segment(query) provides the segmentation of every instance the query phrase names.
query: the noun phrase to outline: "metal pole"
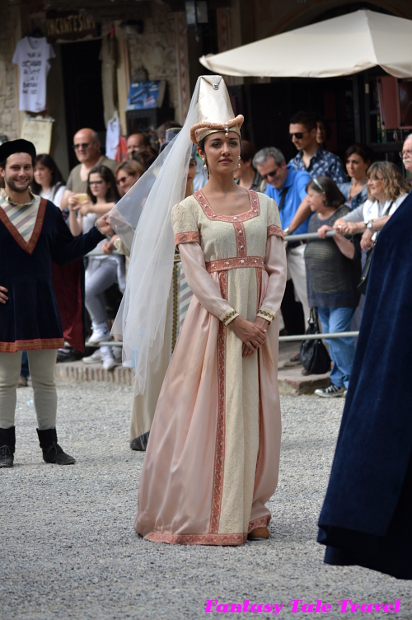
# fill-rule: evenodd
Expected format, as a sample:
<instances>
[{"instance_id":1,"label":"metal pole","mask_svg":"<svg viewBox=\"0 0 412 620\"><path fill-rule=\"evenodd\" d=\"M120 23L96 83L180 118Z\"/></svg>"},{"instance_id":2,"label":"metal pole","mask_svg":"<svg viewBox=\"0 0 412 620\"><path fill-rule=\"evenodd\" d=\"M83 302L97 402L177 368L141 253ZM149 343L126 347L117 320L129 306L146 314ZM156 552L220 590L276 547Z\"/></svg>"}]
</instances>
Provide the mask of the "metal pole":
<instances>
[{"instance_id":1,"label":"metal pole","mask_svg":"<svg viewBox=\"0 0 412 620\"><path fill-rule=\"evenodd\" d=\"M290 242L310 239L315 239L319 240L320 238L317 233L306 233L302 234L298 234L290 235L285 236L285 241L292 241ZM326 237L332 237L336 235L336 231L335 230L331 230L331 231L326 232Z\"/></svg>"},{"instance_id":2,"label":"metal pole","mask_svg":"<svg viewBox=\"0 0 412 620\"><path fill-rule=\"evenodd\" d=\"M348 332L343 332L326 334L322 333L300 335L282 336L278 337L280 342L288 342L308 340L327 339L342 338L357 337L360 333L357 331L350 331Z\"/></svg>"}]
</instances>

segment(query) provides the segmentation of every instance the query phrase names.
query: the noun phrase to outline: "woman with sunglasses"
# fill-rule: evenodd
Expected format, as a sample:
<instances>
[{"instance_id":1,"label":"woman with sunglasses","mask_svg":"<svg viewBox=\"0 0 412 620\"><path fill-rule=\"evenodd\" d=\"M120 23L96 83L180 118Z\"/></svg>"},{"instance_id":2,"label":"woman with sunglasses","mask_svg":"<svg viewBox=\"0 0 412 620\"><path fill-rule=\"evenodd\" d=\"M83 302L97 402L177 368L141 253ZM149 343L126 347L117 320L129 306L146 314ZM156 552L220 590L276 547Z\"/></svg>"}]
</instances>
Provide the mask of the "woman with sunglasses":
<instances>
[{"instance_id":1,"label":"woman with sunglasses","mask_svg":"<svg viewBox=\"0 0 412 620\"><path fill-rule=\"evenodd\" d=\"M124 196L142 175L145 171L143 165L133 159L123 161L116 169L115 175L118 192L120 197Z\"/></svg>"},{"instance_id":2,"label":"woman with sunglasses","mask_svg":"<svg viewBox=\"0 0 412 620\"><path fill-rule=\"evenodd\" d=\"M367 180L368 200L334 223L334 228L344 234L350 234L363 233L361 243L362 250L367 250L371 248L376 240L379 232L402 203L410 191L410 186L403 178L399 170L392 162L374 162L368 169Z\"/></svg>"},{"instance_id":3,"label":"woman with sunglasses","mask_svg":"<svg viewBox=\"0 0 412 620\"><path fill-rule=\"evenodd\" d=\"M338 231L333 238L314 240L308 240L305 251L305 259L307 275L308 302L311 307L316 307L324 333L344 332L349 330L352 318L358 304L360 296L357 286L361 273L359 239L346 239L342 232ZM335 221L348 213L349 209L345 204L345 198L333 180L325 176L320 176L309 181L306 187L310 207L314 214L309 221L309 233L319 232L322 227L331 229ZM326 340L333 363L333 367L330 376L331 383L328 388L314 390L317 396L329 398L343 396L348 388L355 351L353 338L334 338Z\"/></svg>"},{"instance_id":4,"label":"woman with sunglasses","mask_svg":"<svg viewBox=\"0 0 412 620\"><path fill-rule=\"evenodd\" d=\"M86 306L91 319L93 332L87 343L91 345L97 345L102 341L110 339L110 334L104 293L113 283L118 283L120 289L124 291L124 261L122 257L97 255L89 257L86 272L85 290L86 294ZM87 201L79 203L79 195L71 195L68 202L70 211L69 223L72 234L76 236L89 230L94 226L97 219L110 211L119 198L113 173L105 165L98 165L91 170L88 178ZM98 362L103 361L103 367L107 370L111 370L116 364L112 349L104 345L89 358L83 358L85 362ZM103 241L95 249L96 254L102 254Z\"/></svg>"}]
</instances>

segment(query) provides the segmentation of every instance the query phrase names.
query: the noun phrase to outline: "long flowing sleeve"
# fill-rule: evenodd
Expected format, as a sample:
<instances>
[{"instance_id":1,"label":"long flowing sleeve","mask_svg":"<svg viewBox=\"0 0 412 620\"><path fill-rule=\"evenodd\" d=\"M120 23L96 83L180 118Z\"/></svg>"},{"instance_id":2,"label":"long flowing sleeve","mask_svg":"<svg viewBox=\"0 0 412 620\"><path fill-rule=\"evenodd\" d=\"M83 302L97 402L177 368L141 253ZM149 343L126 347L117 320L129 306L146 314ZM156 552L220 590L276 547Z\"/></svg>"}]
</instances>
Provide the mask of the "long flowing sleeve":
<instances>
[{"instance_id":1,"label":"long flowing sleeve","mask_svg":"<svg viewBox=\"0 0 412 620\"><path fill-rule=\"evenodd\" d=\"M272 200L268 210L268 236L266 244L265 263L265 267L269 277L269 281L265 296L259 309L258 316L272 322L278 312L284 293L287 277L287 263L285 245L283 239L283 234L280 225L278 210L275 203Z\"/></svg>"},{"instance_id":2,"label":"long flowing sleeve","mask_svg":"<svg viewBox=\"0 0 412 620\"><path fill-rule=\"evenodd\" d=\"M191 242L189 243L180 243L179 247L183 270L190 288L202 306L210 313L217 317L226 325L227 325L239 315L221 295L219 288L207 271L203 253L201 247L196 243Z\"/></svg>"}]
</instances>

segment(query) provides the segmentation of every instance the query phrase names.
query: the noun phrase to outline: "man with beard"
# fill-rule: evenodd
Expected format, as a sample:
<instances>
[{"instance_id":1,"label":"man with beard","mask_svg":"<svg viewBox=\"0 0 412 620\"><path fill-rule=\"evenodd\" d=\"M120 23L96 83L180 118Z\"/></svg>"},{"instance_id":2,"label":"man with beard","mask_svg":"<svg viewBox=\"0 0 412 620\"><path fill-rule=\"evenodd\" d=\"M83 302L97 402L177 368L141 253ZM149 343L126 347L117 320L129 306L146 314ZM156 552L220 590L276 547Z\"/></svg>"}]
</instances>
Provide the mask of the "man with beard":
<instances>
[{"instance_id":1,"label":"man with beard","mask_svg":"<svg viewBox=\"0 0 412 620\"><path fill-rule=\"evenodd\" d=\"M99 228L95 227L88 234L74 238L65 223L60 210L51 202L32 194L29 189L33 179L33 165L36 154L34 144L22 139L4 143L0 147L0 179L4 188L0 190L0 467L12 467L15 448L15 421L16 393L20 372L22 351L27 349L34 393L34 401L38 424L37 431L45 462L63 465L75 463L75 458L65 454L57 442L56 423L57 397L54 376L57 349L64 345L62 323L59 312L52 280L52 262L62 265L72 263L94 248L110 229L103 218L97 221Z\"/></svg>"}]
</instances>

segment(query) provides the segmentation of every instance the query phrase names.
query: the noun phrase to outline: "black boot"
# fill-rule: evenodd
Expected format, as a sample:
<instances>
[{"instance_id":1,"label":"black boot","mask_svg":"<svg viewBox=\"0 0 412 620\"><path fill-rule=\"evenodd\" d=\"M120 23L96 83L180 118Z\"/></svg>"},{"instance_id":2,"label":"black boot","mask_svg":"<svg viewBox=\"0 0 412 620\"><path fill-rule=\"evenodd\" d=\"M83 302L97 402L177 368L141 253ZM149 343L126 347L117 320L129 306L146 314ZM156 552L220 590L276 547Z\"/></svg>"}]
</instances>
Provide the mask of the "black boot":
<instances>
[{"instance_id":1,"label":"black boot","mask_svg":"<svg viewBox=\"0 0 412 620\"><path fill-rule=\"evenodd\" d=\"M14 454L15 450L15 428L14 426L7 429L0 428L0 468L9 468L13 467Z\"/></svg>"},{"instance_id":2,"label":"black boot","mask_svg":"<svg viewBox=\"0 0 412 620\"><path fill-rule=\"evenodd\" d=\"M41 430L37 429L41 449L42 447L44 462L51 463L62 465L67 465L75 463L75 459L64 452L57 442L57 435L55 427L54 429Z\"/></svg>"},{"instance_id":3,"label":"black boot","mask_svg":"<svg viewBox=\"0 0 412 620\"><path fill-rule=\"evenodd\" d=\"M150 431L149 431L141 435L130 441L130 447L132 450L141 451L146 451L147 446L149 438L149 435Z\"/></svg>"}]
</instances>

